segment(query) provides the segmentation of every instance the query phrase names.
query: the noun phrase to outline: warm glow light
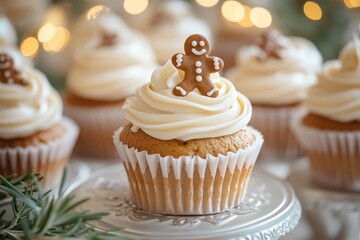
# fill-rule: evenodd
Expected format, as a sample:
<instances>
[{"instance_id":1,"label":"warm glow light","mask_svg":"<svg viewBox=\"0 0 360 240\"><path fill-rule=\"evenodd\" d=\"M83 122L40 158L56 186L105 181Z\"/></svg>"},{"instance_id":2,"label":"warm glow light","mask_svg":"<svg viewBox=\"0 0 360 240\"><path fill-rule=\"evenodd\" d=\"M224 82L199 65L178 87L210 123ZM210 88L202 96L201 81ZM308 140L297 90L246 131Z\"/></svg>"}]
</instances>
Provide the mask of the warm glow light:
<instances>
[{"instance_id":1,"label":"warm glow light","mask_svg":"<svg viewBox=\"0 0 360 240\"><path fill-rule=\"evenodd\" d=\"M55 52L59 52L63 50L68 44L70 39L70 34L68 30L66 28L62 27L58 27L56 33L52 39L51 40L44 43L43 44L44 49L47 51Z\"/></svg>"},{"instance_id":2,"label":"warm glow light","mask_svg":"<svg viewBox=\"0 0 360 240\"><path fill-rule=\"evenodd\" d=\"M107 7L103 5L98 5L96 6L95 6L88 10L86 16L88 20L92 19L96 19L98 16L99 15L103 13L109 13L110 11L111 10Z\"/></svg>"},{"instance_id":3,"label":"warm glow light","mask_svg":"<svg viewBox=\"0 0 360 240\"><path fill-rule=\"evenodd\" d=\"M316 3L311 1L307 1L304 5L303 9L305 14L309 19L313 20L317 20L321 19L322 15L322 11L320 6Z\"/></svg>"},{"instance_id":4,"label":"warm glow light","mask_svg":"<svg viewBox=\"0 0 360 240\"><path fill-rule=\"evenodd\" d=\"M245 12L244 8L242 4L236 1L231 1L233 0L224 2L221 9L223 17L229 21L232 22L237 22L241 21L244 17Z\"/></svg>"},{"instance_id":5,"label":"warm glow light","mask_svg":"<svg viewBox=\"0 0 360 240\"><path fill-rule=\"evenodd\" d=\"M217 4L219 0L196 0L196 2L200 5L204 7L211 7Z\"/></svg>"},{"instance_id":6,"label":"warm glow light","mask_svg":"<svg viewBox=\"0 0 360 240\"><path fill-rule=\"evenodd\" d=\"M148 0L124 0L124 7L125 11L129 13L130 14L139 14L145 10L147 8L148 4Z\"/></svg>"},{"instance_id":7,"label":"warm glow light","mask_svg":"<svg viewBox=\"0 0 360 240\"><path fill-rule=\"evenodd\" d=\"M360 7L360 0L344 0L345 5L349 8L353 8Z\"/></svg>"},{"instance_id":8,"label":"warm glow light","mask_svg":"<svg viewBox=\"0 0 360 240\"><path fill-rule=\"evenodd\" d=\"M45 42L49 41L53 38L56 33L57 29L52 23L47 23L41 27L38 33L38 38L40 42Z\"/></svg>"},{"instance_id":9,"label":"warm glow light","mask_svg":"<svg viewBox=\"0 0 360 240\"><path fill-rule=\"evenodd\" d=\"M270 26L272 22L272 18L270 12L264 8L258 7L256 7L252 9L250 13L250 18L252 22L256 27L261 28L266 28Z\"/></svg>"},{"instance_id":10,"label":"warm glow light","mask_svg":"<svg viewBox=\"0 0 360 240\"><path fill-rule=\"evenodd\" d=\"M244 18L240 21L237 23L241 26L247 28L249 28L253 26L253 24L250 18L250 14L252 9L248 6L244 5L244 9L245 13Z\"/></svg>"},{"instance_id":11,"label":"warm glow light","mask_svg":"<svg viewBox=\"0 0 360 240\"><path fill-rule=\"evenodd\" d=\"M24 56L29 57L34 57L37 53L39 46L39 44L36 38L32 37L27 37L21 44L21 51Z\"/></svg>"}]
</instances>

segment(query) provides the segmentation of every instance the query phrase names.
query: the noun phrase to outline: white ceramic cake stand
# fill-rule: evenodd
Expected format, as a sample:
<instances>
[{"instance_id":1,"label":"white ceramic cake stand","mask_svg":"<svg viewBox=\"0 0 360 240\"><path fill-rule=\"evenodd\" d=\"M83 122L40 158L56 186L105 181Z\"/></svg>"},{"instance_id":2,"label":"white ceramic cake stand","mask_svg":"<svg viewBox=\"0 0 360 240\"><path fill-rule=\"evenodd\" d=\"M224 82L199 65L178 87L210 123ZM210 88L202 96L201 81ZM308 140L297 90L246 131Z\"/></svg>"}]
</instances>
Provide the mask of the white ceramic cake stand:
<instances>
[{"instance_id":1,"label":"white ceramic cake stand","mask_svg":"<svg viewBox=\"0 0 360 240\"><path fill-rule=\"evenodd\" d=\"M313 234L313 239L346 240L351 240L360 239L360 193L339 191L324 188L315 184L311 180L310 171L307 164L303 164L302 166L293 170L288 179L296 190L303 207L305 217L309 222L312 228Z\"/></svg>"},{"instance_id":2,"label":"white ceramic cake stand","mask_svg":"<svg viewBox=\"0 0 360 240\"><path fill-rule=\"evenodd\" d=\"M123 166L119 164L96 172L84 183L76 187L73 191L78 198L88 197L91 199L83 205L81 209L90 209L94 211L109 212L110 214L100 221L93 225L100 230L108 230L120 227L125 227L121 232L122 235L139 239L259 239L277 239L294 229L301 216L301 206L292 188L289 184L262 171L255 170L251 178L250 185L244 203L230 211L218 214L201 216L173 216L150 213L139 208L131 202L129 186Z\"/></svg>"}]
</instances>

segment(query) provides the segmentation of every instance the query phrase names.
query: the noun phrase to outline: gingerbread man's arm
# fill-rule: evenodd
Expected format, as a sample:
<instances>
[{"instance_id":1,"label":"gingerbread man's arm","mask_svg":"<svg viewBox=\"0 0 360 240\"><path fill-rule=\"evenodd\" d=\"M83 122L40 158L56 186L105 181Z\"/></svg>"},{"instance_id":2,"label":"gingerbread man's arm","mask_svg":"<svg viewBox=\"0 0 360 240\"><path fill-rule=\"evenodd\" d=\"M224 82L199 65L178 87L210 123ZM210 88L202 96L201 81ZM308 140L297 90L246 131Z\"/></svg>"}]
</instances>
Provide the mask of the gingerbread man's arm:
<instances>
[{"instance_id":1,"label":"gingerbread man's arm","mask_svg":"<svg viewBox=\"0 0 360 240\"><path fill-rule=\"evenodd\" d=\"M187 67L188 62L187 58L189 58L190 57L181 53L176 53L178 54L174 54L171 60L173 65L178 69L185 71L185 70Z\"/></svg>"},{"instance_id":2,"label":"gingerbread man's arm","mask_svg":"<svg viewBox=\"0 0 360 240\"><path fill-rule=\"evenodd\" d=\"M224 63L222 59L218 57L214 57L208 56L206 60L206 64L211 73L219 72L224 67Z\"/></svg>"}]
</instances>

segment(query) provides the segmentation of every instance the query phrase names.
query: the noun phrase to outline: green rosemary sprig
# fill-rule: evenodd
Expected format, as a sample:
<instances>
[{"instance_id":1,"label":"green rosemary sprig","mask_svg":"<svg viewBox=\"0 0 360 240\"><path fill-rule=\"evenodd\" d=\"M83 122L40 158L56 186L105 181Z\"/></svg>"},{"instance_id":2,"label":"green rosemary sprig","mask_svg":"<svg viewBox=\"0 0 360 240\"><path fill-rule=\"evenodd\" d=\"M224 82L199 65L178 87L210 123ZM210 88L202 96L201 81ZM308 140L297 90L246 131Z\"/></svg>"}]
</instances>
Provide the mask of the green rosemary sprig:
<instances>
[{"instance_id":1,"label":"green rosemary sprig","mask_svg":"<svg viewBox=\"0 0 360 240\"><path fill-rule=\"evenodd\" d=\"M16 179L16 176L4 177L0 175L0 192L2 196L11 197L11 211L10 213L13 217L9 220L4 218L6 210L0 211L0 239L13 240L22 240L41 239L45 240L66 239L109 240L121 239L126 240L131 239L108 232L100 232L88 226L88 223L99 220L108 214L102 212L92 213L87 210L75 210L89 199L75 200L75 194L65 195L65 185L68 172L65 168L59 190L56 194L51 191L43 192L39 182L43 179L40 175L30 170L22 176ZM113 231L113 232L121 230L120 228Z\"/></svg>"}]
</instances>

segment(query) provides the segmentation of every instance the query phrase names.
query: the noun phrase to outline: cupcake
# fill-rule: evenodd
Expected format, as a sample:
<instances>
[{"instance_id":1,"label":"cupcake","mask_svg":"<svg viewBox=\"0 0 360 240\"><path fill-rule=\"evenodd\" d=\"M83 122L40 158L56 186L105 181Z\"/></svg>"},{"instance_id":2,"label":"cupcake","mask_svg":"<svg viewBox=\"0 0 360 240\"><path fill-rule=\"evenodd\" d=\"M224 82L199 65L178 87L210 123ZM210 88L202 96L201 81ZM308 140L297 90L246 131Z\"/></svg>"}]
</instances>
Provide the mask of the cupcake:
<instances>
[{"instance_id":1,"label":"cupcake","mask_svg":"<svg viewBox=\"0 0 360 240\"><path fill-rule=\"evenodd\" d=\"M222 60L217 57L208 57L210 45L207 39L201 35L196 34L189 37L185 43L185 54L178 53L173 56L171 60L154 71L150 82L139 88L134 97L128 98L124 107L129 124L117 130L114 135L114 141L125 166L134 202L140 207L148 211L165 214L182 215L189 215L210 214L225 211L239 204L244 197L251 172L263 142L263 137L258 131L247 125L250 120L252 111L250 102L245 96L238 92L230 81L221 77L218 72L223 66Z\"/></svg>"},{"instance_id":2,"label":"cupcake","mask_svg":"<svg viewBox=\"0 0 360 240\"><path fill-rule=\"evenodd\" d=\"M293 129L296 136L309 159L310 163L312 177L316 182L325 186L350 190L360 191L360 79L360 39L355 39L342 49L339 60L333 60L326 62L318 76L318 83L309 89L307 98L305 104L308 109L308 113L301 117L295 118L293 122Z\"/></svg>"},{"instance_id":3,"label":"cupcake","mask_svg":"<svg viewBox=\"0 0 360 240\"><path fill-rule=\"evenodd\" d=\"M140 33L130 31L124 24L115 24L122 21L113 15L111 19L117 21L108 21L108 25L99 25L98 34L84 43L81 49L77 49L74 53L74 60L67 78L67 91L64 95L64 109L65 115L69 116L77 122L81 131L75 149L75 153L84 156L98 158L114 158L118 156L112 141L113 132L117 129L119 125L125 125L126 121L123 113L121 109L125 98L133 95L138 87L150 80L151 73L156 66L154 56L150 46L145 39ZM103 16L106 20L110 16Z\"/></svg>"},{"instance_id":4,"label":"cupcake","mask_svg":"<svg viewBox=\"0 0 360 240\"><path fill-rule=\"evenodd\" d=\"M31 168L45 176L44 185L46 189L56 187L60 182L62 174L63 168L67 163L73 148L78 132L77 126L69 119L62 117L62 104L60 96L57 93L50 85L45 75L38 71L32 68L15 69L13 60L10 55L0 53L0 170L0 175L5 176L13 174L21 175Z\"/></svg>"},{"instance_id":5,"label":"cupcake","mask_svg":"<svg viewBox=\"0 0 360 240\"><path fill-rule=\"evenodd\" d=\"M210 28L205 21L195 17L192 13L191 5L185 1L175 0L170 0L168 1L161 1L155 9L152 16L150 18L149 24L144 30L148 37L157 57L159 63L164 64L173 53L182 51L183 43L189 35L197 33L204 35L209 39L211 38L211 32Z\"/></svg>"},{"instance_id":6,"label":"cupcake","mask_svg":"<svg viewBox=\"0 0 360 240\"><path fill-rule=\"evenodd\" d=\"M297 37L292 37L288 38L282 35L278 31L274 30L265 33L259 40L257 45L249 46L241 49L238 54L237 61L237 66L229 70L226 75L234 84L237 89L248 96L253 105L253 115L251 124L262 132L266 141L259 158L284 161L289 161L297 158L302 155L298 144L290 130L290 117L304 111L302 103L306 96L306 89L316 82L316 71L320 68L322 60L321 56L312 43L304 39Z\"/></svg>"}]
</instances>

